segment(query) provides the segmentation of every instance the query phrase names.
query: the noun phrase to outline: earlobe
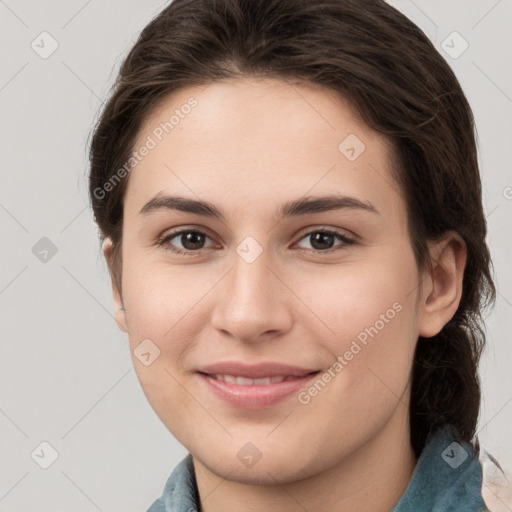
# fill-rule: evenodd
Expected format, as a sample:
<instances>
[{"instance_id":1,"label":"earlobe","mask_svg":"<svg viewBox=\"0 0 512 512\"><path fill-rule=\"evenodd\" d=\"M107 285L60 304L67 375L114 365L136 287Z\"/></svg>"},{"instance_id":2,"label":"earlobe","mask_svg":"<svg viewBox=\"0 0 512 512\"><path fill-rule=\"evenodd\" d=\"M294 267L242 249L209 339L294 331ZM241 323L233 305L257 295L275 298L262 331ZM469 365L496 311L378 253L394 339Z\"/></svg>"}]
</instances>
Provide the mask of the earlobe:
<instances>
[{"instance_id":1,"label":"earlobe","mask_svg":"<svg viewBox=\"0 0 512 512\"><path fill-rule=\"evenodd\" d=\"M462 294L463 277L467 256L467 250L466 245L462 238L455 232L448 232L441 239L429 244L432 266L432 271L427 278L431 281L431 286L425 288L425 295L422 300L422 308L419 329L420 336L427 338L432 337L439 333L447 322L451 320L458 308Z\"/></svg>"},{"instance_id":2,"label":"earlobe","mask_svg":"<svg viewBox=\"0 0 512 512\"><path fill-rule=\"evenodd\" d=\"M112 293L116 310L114 316L116 323L121 330L128 333L126 318L126 315L121 294L118 288L116 281L114 277L112 256L113 258L113 244L111 239L108 236L104 241L102 250L109 269L112 289Z\"/></svg>"},{"instance_id":3,"label":"earlobe","mask_svg":"<svg viewBox=\"0 0 512 512\"><path fill-rule=\"evenodd\" d=\"M128 330L126 320L126 316L125 311L123 307L116 309L114 317L117 324L120 329L126 333L128 333Z\"/></svg>"}]
</instances>

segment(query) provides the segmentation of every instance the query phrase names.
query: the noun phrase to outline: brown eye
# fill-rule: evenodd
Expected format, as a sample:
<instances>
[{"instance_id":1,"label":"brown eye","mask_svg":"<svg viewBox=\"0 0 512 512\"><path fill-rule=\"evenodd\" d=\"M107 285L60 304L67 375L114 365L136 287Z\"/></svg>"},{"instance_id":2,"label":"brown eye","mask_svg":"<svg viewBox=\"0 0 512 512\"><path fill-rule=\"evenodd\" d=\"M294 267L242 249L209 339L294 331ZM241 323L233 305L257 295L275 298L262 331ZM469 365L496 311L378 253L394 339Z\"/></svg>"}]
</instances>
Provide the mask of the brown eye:
<instances>
[{"instance_id":1,"label":"brown eye","mask_svg":"<svg viewBox=\"0 0 512 512\"><path fill-rule=\"evenodd\" d=\"M199 252L206 247L204 247L205 239L209 238L207 235L200 231L196 230L182 230L167 235L158 242L158 244L175 253L180 254L186 254L195 252ZM182 248L174 246L178 243L182 244ZM177 242L170 243L173 239L177 239Z\"/></svg>"},{"instance_id":2,"label":"brown eye","mask_svg":"<svg viewBox=\"0 0 512 512\"><path fill-rule=\"evenodd\" d=\"M355 243L355 240L352 239L341 233L330 230L317 230L311 231L300 240L309 239L311 244L312 250L319 252L328 252L336 250L332 248L336 239L341 240L340 248L341 247Z\"/></svg>"}]
</instances>

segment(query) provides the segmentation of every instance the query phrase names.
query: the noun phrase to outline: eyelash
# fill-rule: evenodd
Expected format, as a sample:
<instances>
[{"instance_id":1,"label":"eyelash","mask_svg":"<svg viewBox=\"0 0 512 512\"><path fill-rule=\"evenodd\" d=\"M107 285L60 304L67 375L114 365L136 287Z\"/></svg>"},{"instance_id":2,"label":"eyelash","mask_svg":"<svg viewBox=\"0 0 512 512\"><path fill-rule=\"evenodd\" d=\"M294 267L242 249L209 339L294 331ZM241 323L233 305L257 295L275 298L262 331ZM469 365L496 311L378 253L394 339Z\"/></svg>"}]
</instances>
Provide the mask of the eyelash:
<instances>
[{"instance_id":1,"label":"eyelash","mask_svg":"<svg viewBox=\"0 0 512 512\"><path fill-rule=\"evenodd\" d=\"M321 233L335 236L336 237L343 242L341 248L345 245L351 245L357 242L346 235L334 230L328 229L315 229L304 234L299 240L300 241L316 233ZM204 236L210 238L206 233L196 229L183 229L168 234L158 239L157 245L162 247L168 243L169 241L178 236L187 233L196 233ZM189 250L185 250L173 247L169 244L165 249L179 255L192 256L200 253L206 249L200 249L195 251ZM320 255L334 252L342 249L339 247L325 250L303 249L308 252L313 252Z\"/></svg>"}]
</instances>

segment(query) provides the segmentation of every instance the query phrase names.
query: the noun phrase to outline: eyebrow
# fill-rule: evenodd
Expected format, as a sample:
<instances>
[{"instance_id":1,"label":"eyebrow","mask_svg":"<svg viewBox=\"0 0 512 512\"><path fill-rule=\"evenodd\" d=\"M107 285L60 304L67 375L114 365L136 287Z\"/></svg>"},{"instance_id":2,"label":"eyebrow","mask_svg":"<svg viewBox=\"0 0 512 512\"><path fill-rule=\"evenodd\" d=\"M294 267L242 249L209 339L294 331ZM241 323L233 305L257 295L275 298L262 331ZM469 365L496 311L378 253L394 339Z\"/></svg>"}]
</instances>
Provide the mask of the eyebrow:
<instances>
[{"instance_id":1,"label":"eyebrow","mask_svg":"<svg viewBox=\"0 0 512 512\"><path fill-rule=\"evenodd\" d=\"M282 205L277 212L278 218L292 217L304 215L344 209L359 210L376 214L380 214L377 210L370 202L361 200L354 197L346 196L334 196L310 197L304 197L297 200L288 201ZM227 217L225 212L211 203L206 201L192 199L179 196L168 195L161 192L156 195L143 206L139 213L142 215L147 215L153 212L164 210L175 210L221 220L226 223Z\"/></svg>"}]
</instances>

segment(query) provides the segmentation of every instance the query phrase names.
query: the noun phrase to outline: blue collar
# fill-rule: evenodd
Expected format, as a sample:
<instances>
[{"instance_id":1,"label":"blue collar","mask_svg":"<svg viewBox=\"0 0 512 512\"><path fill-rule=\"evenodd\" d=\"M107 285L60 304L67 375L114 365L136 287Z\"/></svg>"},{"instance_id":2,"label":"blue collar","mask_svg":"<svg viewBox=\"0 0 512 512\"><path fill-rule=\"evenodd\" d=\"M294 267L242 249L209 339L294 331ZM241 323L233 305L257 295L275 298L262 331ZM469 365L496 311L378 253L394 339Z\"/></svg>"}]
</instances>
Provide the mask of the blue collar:
<instances>
[{"instance_id":1,"label":"blue collar","mask_svg":"<svg viewBox=\"0 0 512 512\"><path fill-rule=\"evenodd\" d=\"M146 512L199 512L199 497L192 457L190 453L174 468L165 485L162 496L155 501Z\"/></svg>"},{"instance_id":2,"label":"blue collar","mask_svg":"<svg viewBox=\"0 0 512 512\"><path fill-rule=\"evenodd\" d=\"M428 439L405 491L396 505L390 512L483 512L488 510L481 496L482 481L482 469L478 453L474 453L471 444L457 442L452 430L446 427ZM175 468L166 482L162 496L151 505L147 512L182 512L199 511L199 498L192 457L189 453Z\"/></svg>"},{"instance_id":3,"label":"blue collar","mask_svg":"<svg viewBox=\"0 0 512 512\"><path fill-rule=\"evenodd\" d=\"M479 458L479 453L474 453L471 443L458 443L450 427L445 427L427 440L408 485L404 493L391 512L482 512L488 510L481 495L482 481L482 468Z\"/></svg>"}]
</instances>

